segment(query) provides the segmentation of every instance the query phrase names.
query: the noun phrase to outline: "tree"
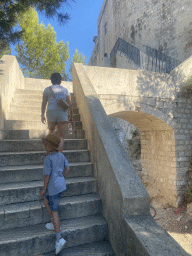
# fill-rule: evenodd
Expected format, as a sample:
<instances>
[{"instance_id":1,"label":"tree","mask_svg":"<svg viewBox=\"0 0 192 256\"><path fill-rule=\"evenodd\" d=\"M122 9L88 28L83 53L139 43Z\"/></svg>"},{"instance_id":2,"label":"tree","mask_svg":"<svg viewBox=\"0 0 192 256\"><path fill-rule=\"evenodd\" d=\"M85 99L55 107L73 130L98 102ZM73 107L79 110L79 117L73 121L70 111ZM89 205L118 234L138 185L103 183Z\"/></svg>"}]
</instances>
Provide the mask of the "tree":
<instances>
[{"instance_id":1,"label":"tree","mask_svg":"<svg viewBox=\"0 0 192 256\"><path fill-rule=\"evenodd\" d=\"M63 41L60 41L58 44L56 41L56 33L53 29L50 24L46 28L43 24L39 24L39 21L37 13L32 7L24 14L19 18L19 24L23 32L22 39L22 43L20 43L16 46L17 56L18 61L21 65L24 74L28 77L40 78L45 79L49 79L50 75L54 72L59 72L65 78L66 62L69 58L68 41L65 45Z\"/></svg>"},{"instance_id":2,"label":"tree","mask_svg":"<svg viewBox=\"0 0 192 256\"><path fill-rule=\"evenodd\" d=\"M1 50L0 55L0 59L1 59L3 55L11 55L11 49L8 44L4 49Z\"/></svg>"},{"instance_id":3,"label":"tree","mask_svg":"<svg viewBox=\"0 0 192 256\"><path fill-rule=\"evenodd\" d=\"M44 13L47 18L53 17L57 16L58 20L61 24L63 24L68 21L69 17L70 16L66 13L62 14L62 13L57 11L64 5L62 4L68 4L69 0L15 0L0 0L0 49L7 47L10 43L14 43L18 41L21 37L22 35L22 31L17 29L16 28L16 27L18 16L22 15L28 10L32 7L36 8L36 10L42 13ZM72 0L70 1L74 1L76 0Z\"/></svg>"},{"instance_id":4,"label":"tree","mask_svg":"<svg viewBox=\"0 0 192 256\"><path fill-rule=\"evenodd\" d=\"M81 63L86 64L86 58L83 54L79 53L77 49L76 49L74 54L73 55L72 60L71 58L69 73L72 79L72 67L74 63Z\"/></svg>"}]
</instances>

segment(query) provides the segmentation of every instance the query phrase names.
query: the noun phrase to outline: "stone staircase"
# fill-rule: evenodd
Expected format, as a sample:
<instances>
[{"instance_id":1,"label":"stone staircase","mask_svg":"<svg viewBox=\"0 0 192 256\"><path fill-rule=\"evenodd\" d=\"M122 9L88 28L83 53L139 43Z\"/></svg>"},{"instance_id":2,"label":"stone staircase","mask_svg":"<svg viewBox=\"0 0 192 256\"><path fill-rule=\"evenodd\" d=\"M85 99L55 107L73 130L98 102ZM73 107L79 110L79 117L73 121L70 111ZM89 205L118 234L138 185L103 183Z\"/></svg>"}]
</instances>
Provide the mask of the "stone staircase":
<instances>
[{"instance_id":1,"label":"stone staircase","mask_svg":"<svg viewBox=\"0 0 192 256\"><path fill-rule=\"evenodd\" d=\"M4 140L0 140L0 256L17 256L54 255L55 236L54 231L46 230L45 225L50 219L40 197L40 189L43 185L43 162L46 155L40 138L47 133L47 124L45 125L40 122L40 114L42 95L42 91L28 90L17 90L15 94L8 119L5 123L4 136ZM74 115L74 126L73 135L66 134L64 153L70 164L70 173L67 179L67 190L62 195L59 214L61 219L61 233L67 242L65 249L58 255L95 256L114 255L108 240L108 230L107 223L102 214L102 204L97 192L97 186L96 181L93 176L93 169L84 133L74 98L72 94L73 111Z\"/></svg>"}]
</instances>

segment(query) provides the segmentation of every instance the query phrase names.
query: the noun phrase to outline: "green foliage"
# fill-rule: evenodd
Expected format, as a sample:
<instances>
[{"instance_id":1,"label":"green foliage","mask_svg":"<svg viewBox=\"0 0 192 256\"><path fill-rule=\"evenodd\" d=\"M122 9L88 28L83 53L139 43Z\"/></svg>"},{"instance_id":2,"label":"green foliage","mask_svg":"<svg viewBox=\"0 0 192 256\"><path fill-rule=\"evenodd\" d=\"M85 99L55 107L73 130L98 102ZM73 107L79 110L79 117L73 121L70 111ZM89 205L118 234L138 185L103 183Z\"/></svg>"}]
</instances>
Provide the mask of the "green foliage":
<instances>
[{"instance_id":1,"label":"green foliage","mask_svg":"<svg viewBox=\"0 0 192 256\"><path fill-rule=\"evenodd\" d=\"M189 186L185 192L184 196L184 200L186 204L192 203L192 186Z\"/></svg>"},{"instance_id":2,"label":"green foliage","mask_svg":"<svg viewBox=\"0 0 192 256\"><path fill-rule=\"evenodd\" d=\"M187 79L188 80L183 83L182 96L188 99L192 97L192 76L191 76Z\"/></svg>"},{"instance_id":3,"label":"green foliage","mask_svg":"<svg viewBox=\"0 0 192 256\"><path fill-rule=\"evenodd\" d=\"M72 67L74 63L79 63L86 64L86 59L84 55L78 52L78 50L76 49L74 54L73 55L72 60L71 58L69 73L72 79Z\"/></svg>"},{"instance_id":4,"label":"green foliage","mask_svg":"<svg viewBox=\"0 0 192 256\"><path fill-rule=\"evenodd\" d=\"M19 24L23 32L22 39L22 43L20 43L16 46L16 50L18 54L17 59L20 64L24 74L28 77L40 78L45 79L49 79L50 75L54 72L59 72L65 78L66 62L69 58L68 41L65 45L63 41L60 41L58 44L56 41L56 33L50 23L46 28L43 24L39 24L38 16L36 11L32 7L24 14L19 18Z\"/></svg>"},{"instance_id":5,"label":"green foliage","mask_svg":"<svg viewBox=\"0 0 192 256\"><path fill-rule=\"evenodd\" d=\"M21 13L22 13L26 11L27 7L26 1L13 1L9 0L5 1L4 0L0 0L0 48L1 50L7 47L11 42L14 43L19 39L21 35L21 31L14 31L14 27L16 26L17 22L17 18L20 12Z\"/></svg>"},{"instance_id":6,"label":"green foliage","mask_svg":"<svg viewBox=\"0 0 192 256\"><path fill-rule=\"evenodd\" d=\"M45 16L49 18L57 16L58 20L60 23L64 23L69 19L69 15L66 13L60 13L56 12L61 8L63 4L68 4L69 0L53 0L55 1L49 0L13 0L0 0L0 48L1 50L11 43L16 43L20 39L22 35L22 31L15 29L16 27L18 17L23 14L32 7L36 8L36 10L40 12L44 12ZM70 0L73 1L75 0Z\"/></svg>"},{"instance_id":7,"label":"green foliage","mask_svg":"<svg viewBox=\"0 0 192 256\"><path fill-rule=\"evenodd\" d=\"M1 59L3 55L11 55L11 49L8 44L2 51L1 49L0 55L0 59Z\"/></svg>"}]
</instances>

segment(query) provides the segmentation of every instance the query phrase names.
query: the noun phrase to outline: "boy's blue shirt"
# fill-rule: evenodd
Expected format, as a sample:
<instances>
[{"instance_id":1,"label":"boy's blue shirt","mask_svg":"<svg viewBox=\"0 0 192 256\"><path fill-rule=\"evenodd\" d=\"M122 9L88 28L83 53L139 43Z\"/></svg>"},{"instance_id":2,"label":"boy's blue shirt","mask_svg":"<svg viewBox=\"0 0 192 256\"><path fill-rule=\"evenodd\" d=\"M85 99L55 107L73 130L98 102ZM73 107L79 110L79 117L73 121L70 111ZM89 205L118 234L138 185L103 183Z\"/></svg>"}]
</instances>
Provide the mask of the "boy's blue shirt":
<instances>
[{"instance_id":1,"label":"boy's blue shirt","mask_svg":"<svg viewBox=\"0 0 192 256\"><path fill-rule=\"evenodd\" d=\"M46 175L50 175L50 177L47 188L46 194L50 196L57 194L65 190L66 190L66 186L65 179L63 175L63 170L64 172L65 168L69 166L69 164L65 156L61 153L56 151L57 152L52 152L47 155L44 162L43 174Z\"/></svg>"}]
</instances>

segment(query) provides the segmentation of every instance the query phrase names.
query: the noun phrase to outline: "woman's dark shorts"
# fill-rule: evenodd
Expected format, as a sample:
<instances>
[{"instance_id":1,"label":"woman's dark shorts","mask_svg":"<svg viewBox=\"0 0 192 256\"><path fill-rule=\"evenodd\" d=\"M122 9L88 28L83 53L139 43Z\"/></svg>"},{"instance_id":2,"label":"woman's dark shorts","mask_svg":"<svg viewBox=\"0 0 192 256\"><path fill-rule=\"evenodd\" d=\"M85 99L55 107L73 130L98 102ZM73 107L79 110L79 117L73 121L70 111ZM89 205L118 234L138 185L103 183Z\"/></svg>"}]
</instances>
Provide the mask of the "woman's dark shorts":
<instances>
[{"instance_id":1,"label":"woman's dark shorts","mask_svg":"<svg viewBox=\"0 0 192 256\"><path fill-rule=\"evenodd\" d=\"M63 122L68 121L68 109L67 111L52 109L51 110L47 110L46 115L47 115L47 119L48 121L57 123L58 122Z\"/></svg>"}]
</instances>

